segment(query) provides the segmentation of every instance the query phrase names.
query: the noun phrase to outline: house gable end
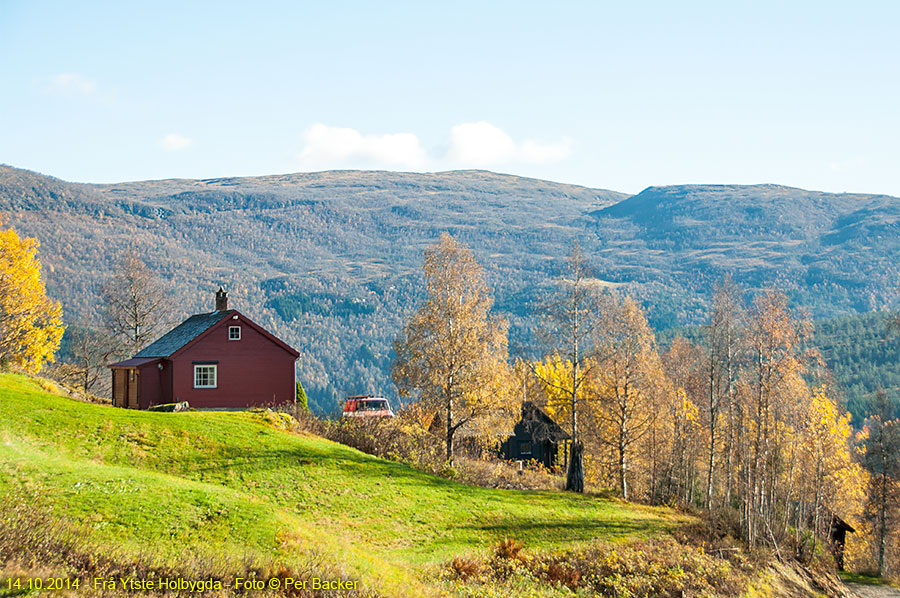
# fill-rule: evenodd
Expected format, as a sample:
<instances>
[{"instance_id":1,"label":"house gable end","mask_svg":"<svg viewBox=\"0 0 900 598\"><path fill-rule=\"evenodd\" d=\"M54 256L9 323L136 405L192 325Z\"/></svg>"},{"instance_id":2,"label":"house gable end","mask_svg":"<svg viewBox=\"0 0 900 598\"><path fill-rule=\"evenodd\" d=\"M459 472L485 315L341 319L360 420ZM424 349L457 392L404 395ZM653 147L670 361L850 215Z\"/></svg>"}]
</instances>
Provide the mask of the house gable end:
<instances>
[{"instance_id":1,"label":"house gable end","mask_svg":"<svg viewBox=\"0 0 900 598\"><path fill-rule=\"evenodd\" d=\"M226 316L171 354L170 358L174 359L205 339L211 335L216 331L227 326L233 326L235 321L248 326L265 338L295 358L299 358L299 353L288 345L236 310L229 310Z\"/></svg>"}]
</instances>

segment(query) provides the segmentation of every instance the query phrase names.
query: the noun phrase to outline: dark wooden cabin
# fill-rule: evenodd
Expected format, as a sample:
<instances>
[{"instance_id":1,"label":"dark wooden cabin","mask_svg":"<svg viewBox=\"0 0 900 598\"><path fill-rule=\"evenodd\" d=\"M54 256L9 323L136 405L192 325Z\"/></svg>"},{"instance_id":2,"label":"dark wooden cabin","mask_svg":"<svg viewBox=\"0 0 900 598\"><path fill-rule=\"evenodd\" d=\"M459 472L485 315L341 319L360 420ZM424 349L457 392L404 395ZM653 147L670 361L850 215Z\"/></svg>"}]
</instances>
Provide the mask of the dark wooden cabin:
<instances>
[{"instance_id":1,"label":"dark wooden cabin","mask_svg":"<svg viewBox=\"0 0 900 598\"><path fill-rule=\"evenodd\" d=\"M154 405L187 401L193 408L234 409L280 405L296 401L295 363L299 353L236 310L228 310L226 292L220 288L216 294L214 312L194 315L128 360L112 364L112 399L115 406L145 410Z\"/></svg>"},{"instance_id":2,"label":"dark wooden cabin","mask_svg":"<svg viewBox=\"0 0 900 598\"><path fill-rule=\"evenodd\" d=\"M792 505L798 521L802 521L810 528L817 528L816 533L823 542L828 546L834 557L838 570L844 570L844 556L846 541L846 534L856 532L854 528L826 506L820 505L807 501L794 501ZM819 521L817 524L815 516L818 509Z\"/></svg>"},{"instance_id":3,"label":"dark wooden cabin","mask_svg":"<svg viewBox=\"0 0 900 598\"><path fill-rule=\"evenodd\" d=\"M854 533L856 530L842 519L835 514L832 514L832 519L829 534L831 548L838 570L843 572L844 568L844 556L847 532Z\"/></svg>"},{"instance_id":4,"label":"dark wooden cabin","mask_svg":"<svg viewBox=\"0 0 900 598\"><path fill-rule=\"evenodd\" d=\"M502 444L500 450L502 457L507 460L514 460L533 461L539 463L548 468L553 468L557 463L557 458L561 444L565 448L570 436L544 412L531 402L525 401L522 406L522 413L521 418L514 428L514 434L506 439Z\"/></svg>"}]
</instances>

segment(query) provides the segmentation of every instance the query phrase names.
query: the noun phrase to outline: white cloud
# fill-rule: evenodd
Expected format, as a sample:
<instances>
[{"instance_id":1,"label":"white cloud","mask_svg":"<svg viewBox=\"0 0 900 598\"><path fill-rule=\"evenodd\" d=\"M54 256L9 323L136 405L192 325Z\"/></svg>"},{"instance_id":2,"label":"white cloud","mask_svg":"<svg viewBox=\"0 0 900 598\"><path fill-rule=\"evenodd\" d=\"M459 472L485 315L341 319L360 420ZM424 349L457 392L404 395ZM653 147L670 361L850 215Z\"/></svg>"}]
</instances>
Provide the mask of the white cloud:
<instances>
[{"instance_id":1,"label":"white cloud","mask_svg":"<svg viewBox=\"0 0 900 598\"><path fill-rule=\"evenodd\" d=\"M330 127L323 124L315 124L304 134L305 144L299 158L306 163L330 165L352 165L360 162L394 167L415 168L423 166L427 160L427 156L416 135L409 133L401 133L378 135L364 135L351 128Z\"/></svg>"},{"instance_id":2,"label":"white cloud","mask_svg":"<svg viewBox=\"0 0 900 598\"><path fill-rule=\"evenodd\" d=\"M61 73L52 77L50 81L50 90L67 95L82 95L86 96L95 93L97 86L95 81L77 73Z\"/></svg>"},{"instance_id":3,"label":"white cloud","mask_svg":"<svg viewBox=\"0 0 900 598\"><path fill-rule=\"evenodd\" d=\"M545 163L563 160L571 154L571 140L565 138L555 143L543 144L529 139L518 144L500 128L486 121L463 123L452 127L447 158L463 165L482 166L515 162L534 163Z\"/></svg>"},{"instance_id":4,"label":"white cloud","mask_svg":"<svg viewBox=\"0 0 900 598\"><path fill-rule=\"evenodd\" d=\"M164 150L170 152L179 151L186 148L192 144L192 139L176 133L171 133L163 137L159 142L159 146Z\"/></svg>"},{"instance_id":5,"label":"white cloud","mask_svg":"<svg viewBox=\"0 0 900 598\"><path fill-rule=\"evenodd\" d=\"M298 158L305 167L326 168L347 167L351 168L374 167L417 169L462 168L515 164L540 164L563 160L571 154L571 139L565 138L553 143L542 143L532 140L517 142L500 128L486 121L457 124L450 129L449 142L443 143L444 151L425 152L417 135L411 133L363 134L353 128L333 127L317 123L304 132L304 146Z\"/></svg>"},{"instance_id":6,"label":"white cloud","mask_svg":"<svg viewBox=\"0 0 900 598\"><path fill-rule=\"evenodd\" d=\"M501 129L485 121L459 124L452 127L450 135L450 147L447 154L448 158L454 161L474 165L484 165L511 161L515 156L517 149L515 142Z\"/></svg>"}]
</instances>

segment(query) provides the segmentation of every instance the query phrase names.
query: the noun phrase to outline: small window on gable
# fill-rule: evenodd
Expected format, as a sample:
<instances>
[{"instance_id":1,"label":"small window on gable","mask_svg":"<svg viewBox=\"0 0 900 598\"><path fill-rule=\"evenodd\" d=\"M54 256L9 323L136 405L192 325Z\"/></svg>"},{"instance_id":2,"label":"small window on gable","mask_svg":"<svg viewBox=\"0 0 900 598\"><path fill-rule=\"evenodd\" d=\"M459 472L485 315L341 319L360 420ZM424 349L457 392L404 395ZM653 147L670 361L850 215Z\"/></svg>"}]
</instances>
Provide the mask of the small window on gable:
<instances>
[{"instance_id":1,"label":"small window on gable","mask_svg":"<svg viewBox=\"0 0 900 598\"><path fill-rule=\"evenodd\" d=\"M241 326L230 326L229 329L229 337L228 335L229 340L241 340Z\"/></svg>"},{"instance_id":2,"label":"small window on gable","mask_svg":"<svg viewBox=\"0 0 900 598\"><path fill-rule=\"evenodd\" d=\"M194 365L194 388L217 388L217 365Z\"/></svg>"}]
</instances>

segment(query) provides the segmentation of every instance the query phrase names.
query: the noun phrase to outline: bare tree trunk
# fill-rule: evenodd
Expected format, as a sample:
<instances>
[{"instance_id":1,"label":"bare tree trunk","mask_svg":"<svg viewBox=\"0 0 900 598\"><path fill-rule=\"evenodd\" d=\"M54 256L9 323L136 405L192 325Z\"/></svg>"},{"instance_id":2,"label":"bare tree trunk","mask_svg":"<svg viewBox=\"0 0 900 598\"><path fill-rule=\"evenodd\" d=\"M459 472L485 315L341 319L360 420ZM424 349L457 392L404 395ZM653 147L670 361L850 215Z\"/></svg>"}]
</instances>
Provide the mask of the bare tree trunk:
<instances>
[{"instance_id":1,"label":"bare tree trunk","mask_svg":"<svg viewBox=\"0 0 900 598\"><path fill-rule=\"evenodd\" d=\"M659 504L658 489L658 463L656 430L655 426L651 431L649 440L651 460L650 495L650 503L655 505Z\"/></svg>"},{"instance_id":2,"label":"bare tree trunk","mask_svg":"<svg viewBox=\"0 0 900 598\"><path fill-rule=\"evenodd\" d=\"M821 523L820 519L821 497L820 481L821 471L821 463L819 460L816 467L814 495L814 502L813 506L814 510L813 515L813 520L814 542L819 536Z\"/></svg>"},{"instance_id":3,"label":"bare tree trunk","mask_svg":"<svg viewBox=\"0 0 900 598\"><path fill-rule=\"evenodd\" d=\"M584 447L582 443L572 443L571 454L567 476L566 485L566 489L572 491L580 493L584 491L583 460Z\"/></svg>"},{"instance_id":4,"label":"bare tree trunk","mask_svg":"<svg viewBox=\"0 0 900 598\"><path fill-rule=\"evenodd\" d=\"M623 441L621 439L618 444L618 469L620 490L621 490L623 500L628 500L627 468L626 453L626 448ZM620 434L624 434L623 430Z\"/></svg>"},{"instance_id":5,"label":"bare tree trunk","mask_svg":"<svg viewBox=\"0 0 900 598\"><path fill-rule=\"evenodd\" d=\"M572 395L571 402L571 428L572 430L571 439L573 443L578 443L578 437L577 400L577 374L578 366L577 361L573 363Z\"/></svg>"},{"instance_id":6,"label":"bare tree trunk","mask_svg":"<svg viewBox=\"0 0 900 598\"><path fill-rule=\"evenodd\" d=\"M629 425L629 385L627 377L624 383L624 387L620 390L617 383L615 392L616 398L616 406L618 410L616 416L618 427L618 436L616 440L617 462L619 487L623 500L628 500L629 494L629 490L627 482L627 451L630 441L629 436L630 432ZM628 375L626 367L626 376Z\"/></svg>"},{"instance_id":7,"label":"bare tree trunk","mask_svg":"<svg viewBox=\"0 0 900 598\"><path fill-rule=\"evenodd\" d=\"M446 459L450 466L453 467L453 451L454 447L453 442L453 438L455 430L453 426L453 405L452 388L446 390L447 394L446 405L447 405L446 416ZM452 375L449 382L452 386Z\"/></svg>"},{"instance_id":8,"label":"bare tree trunk","mask_svg":"<svg viewBox=\"0 0 900 598\"><path fill-rule=\"evenodd\" d=\"M885 561L886 539L887 532L886 525L887 497L887 488L888 480L886 475L882 472L879 512L879 535L878 550L879 576L883 576L885 569Z\"/></svg>"},{"instance_id":9,"label":"bare tree trunk","mask_svg":"<svg viewBox=\"0 0 900 598\"><path fill-rule=\"evenodd\" d=\"M717 366L718 364L717 332L714 328L712 331L713 336L710 343L708 382L709 382L708 395L709 437L709 446L707 464L708 469L707 474L707 481L705 505L707 511L711 511L713 490L715 443L716 395Z\"/></svg>"},{"instance_id":10,"label":"bare tree trunk","mask_svg":"<svg viewBox=\"0 0 900 598\"><path fill-rule=\"evenodd\" d=\"M710 511L712 507L714 474L715 458L715 442L716 438L715 434L716 430L715 421L716 414L715 410L711 410L710 415L710 435L708 459L708 470L706 496L706 510Z\"/></svg>"},{"instance_id":11,"label":"bare tree trunk","mask_svg":"<svg viewBox=\"0 0 900 598\"><path fill-rule=\"evenodd\" d=\"M583 452L584 448L579 439L577 414L578 400L578 367L580 358L578 337L579 331L578 306L574 304L573 308L572 369L571 423L572 429L571 439L572 445L572 456L569 461L566 484L566 490L580 493L584 490Z\"/></svg>"},{"instance_id":12,"label":"bare tree trunk","mask_svg":"<svg viewBox=\"0 0 900 598\"><path fill-rule=\"evenodd\" d=\"M780 530L789 536L790 520L790 503L795 491L795 478L796 452L792 444L791 449L790 464L788 476L788 483L785 490L784 497L784 506L781 526Z\"/></svg>"},{"instance_id":13,"label":"bare tree trunk","mask_svg":"<svg viewBox=\"0 0 900 598\"><path fill-rule=\"evenodd\" d=\"M735 409L733 397L731 397L729 407L727 436L725 449L726 453L725 490L725 495L724 499L727 506L732 505L732 495L733 469L734 465L733 458L736 446L738 442L735 433Z\"/></svg>"}]
</instances>

